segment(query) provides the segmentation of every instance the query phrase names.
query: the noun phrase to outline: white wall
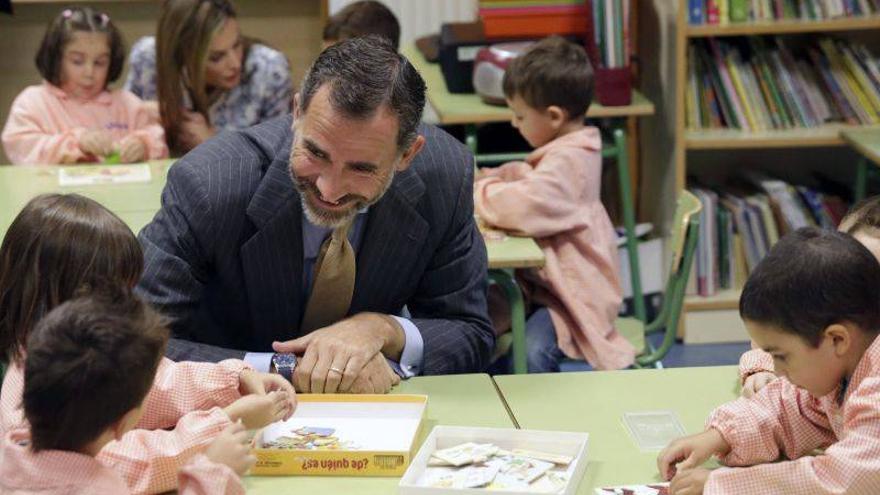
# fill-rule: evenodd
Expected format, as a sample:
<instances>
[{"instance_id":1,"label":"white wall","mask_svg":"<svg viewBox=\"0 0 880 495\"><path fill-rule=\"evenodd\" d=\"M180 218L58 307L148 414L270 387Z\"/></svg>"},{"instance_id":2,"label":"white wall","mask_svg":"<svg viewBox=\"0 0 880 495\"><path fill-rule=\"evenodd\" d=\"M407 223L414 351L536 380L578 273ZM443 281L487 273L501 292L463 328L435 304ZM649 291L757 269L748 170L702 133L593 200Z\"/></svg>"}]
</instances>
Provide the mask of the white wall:
<instances>
[{"instance_id":1,"label":"white wall","mask_svg":"<svg viewBox=\"0 0 880 495\"><path fill-rule=\"evenodd\" d=\"M411 43L417 38L426 35L439 32L441 24L448 22L467 22L475 20L477 16L477 0L378 0L389 7L396 16L401 25L401 46ZM357 0L328 0L328 7L329 15L332 15L347 5L355 2Z\"/></svg>"}]
</instances>

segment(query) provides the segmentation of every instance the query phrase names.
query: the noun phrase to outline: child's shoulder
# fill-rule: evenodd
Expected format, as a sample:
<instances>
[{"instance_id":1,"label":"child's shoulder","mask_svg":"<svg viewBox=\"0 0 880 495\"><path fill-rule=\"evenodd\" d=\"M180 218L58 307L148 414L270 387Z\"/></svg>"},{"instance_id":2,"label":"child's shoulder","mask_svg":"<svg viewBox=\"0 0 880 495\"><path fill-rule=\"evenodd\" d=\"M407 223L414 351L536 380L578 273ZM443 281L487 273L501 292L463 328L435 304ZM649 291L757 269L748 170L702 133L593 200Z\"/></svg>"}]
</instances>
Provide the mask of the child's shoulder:
<instances>
[{"instance_id":1,"label":"child's shoulder","mask_svg":"<svg viewBox=\"0 0 880 495\"><path fill-rule=\"evenodd\" d=\"M590 157L600 157L602 145L600 131L594 127L586 127L582 129L560 136L534 151L531 156L529 161L540 163L545 160L560 161L581 161Z\"/></svg>"},{"instance_id":2,"label":"child's shoulder","mask_svg":"<svg viewBox=\"0 0 880 495\"><path fill-rule=\"evenodd\" d=\"M49 84L44 82L45 83L28 86L18 94L13 103L13 107L18 107L18 108L35 106L49 101L55 97L53 89ZM57 92L61 90L56 88Z\"/></svg>"}]
</instances>

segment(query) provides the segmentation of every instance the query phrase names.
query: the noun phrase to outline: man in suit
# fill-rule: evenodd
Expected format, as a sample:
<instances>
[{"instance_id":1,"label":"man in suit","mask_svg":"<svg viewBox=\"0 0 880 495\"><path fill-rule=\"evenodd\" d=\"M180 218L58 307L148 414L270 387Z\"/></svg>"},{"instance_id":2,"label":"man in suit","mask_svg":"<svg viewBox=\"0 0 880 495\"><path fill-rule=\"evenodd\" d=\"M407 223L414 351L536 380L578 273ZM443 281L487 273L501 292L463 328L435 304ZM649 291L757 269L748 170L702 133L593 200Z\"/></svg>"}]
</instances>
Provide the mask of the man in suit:
<instances>
[{"instance_id":1,"label":"man in suit","mask_svg":"<svg viewBox=\"0 0 880 495\"><path fill-rule=\"evenodd\" d=\"M170 169L160 211L139 237L145 253L145 273L137 289L149 301L175 319L168 355L174 359L213 360L242 357L259 369L285 362L288 353L300 356L291 378L298 390L308 392L385 392L404 375L477 372L486 366L495 339L486 311L486 250L473 218L473 160L466 148L439 129L420 124L426 86L417 71L385 41L377 37L348 39L325 50L312 65L295 100L294 117L279 118L243 131L222 134L193 150Z\"/></svg>"}]
</instances>

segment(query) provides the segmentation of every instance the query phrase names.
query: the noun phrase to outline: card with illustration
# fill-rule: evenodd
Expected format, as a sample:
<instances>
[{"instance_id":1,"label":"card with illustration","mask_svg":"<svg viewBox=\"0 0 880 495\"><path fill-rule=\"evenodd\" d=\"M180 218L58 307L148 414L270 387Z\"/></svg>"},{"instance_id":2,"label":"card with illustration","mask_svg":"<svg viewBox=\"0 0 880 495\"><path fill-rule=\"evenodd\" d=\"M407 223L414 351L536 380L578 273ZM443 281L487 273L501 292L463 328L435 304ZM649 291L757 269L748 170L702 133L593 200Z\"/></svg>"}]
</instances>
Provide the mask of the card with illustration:
<instances>
[{"instance_id":1,"label":"card with illustration","mask_svg":"<svg viewBox=\"0 0 880 495\"><path fill-rule=\"evenodd\" d=\"M498 451L498 447L491 444L478 444L469 442L451 448L438 450L433 453L433 457L457 467L459 466L486 461Z\"/></svg>"},{"instance_id":2,"label":"card with illustration","mask_svg":"<svg viewBox=\"0 0 880 495\"><path fill-rule=\"evenodd\" d=\"M151 170L149 164L132 164L129 165L70 166L60 168L58 174L59 185L63 187L126 183L147 183L151 181Z\"/></svg>"},{"instance_id":3,"label":"card with illustration","mask_svg":"<svg viewBox=\"0 0 880 495\"><path fill-rule=\"evenodd\" d=\"M433 451L427 464L428 468L422 475L419 485L437 488L483 488L489 490L501 490L536 493L559 493L566 485L571 476L572 457L563 455L525 449L502 450L498 446L488 443L465 442L461 444ZM553 459L559 462L550 462L541 459Z\"/></svg>"},{"instance_id":4,"label":"card with illustration","mask_svg":"<svg viewBox=\"0 0 880 495\"><path fill-rule=\"evenodd\" d=\"M647 411L645 412L626 412L623 416L623 421L639 449L643 451L658 451L663 449L673 440L686 434L685 430L677 416L673 411Z\"/></svg>"},{"instance_id":5,"label":"card with illustration","mask_svg":"<svg viewBox=\"0 0 880 495\"><path fill-rule=\"evenodd\" d=\"M588 433L497 428L445 426L434 427L413 459L413 463L401 479L398 494L403 495L452 495L456 493L476 493L481 491L503 493L575 495L587 464Z\"/></svg>"},{"instance_id":6,"label":"card with illustration","mask_svg":"<svg viewBox=\"0 0 880 495\"><path fill-rule=\"evenodd\" d=\"M669 495L669 483L654 483L656 484L632 485L627 485L610 487L596 488L595 491L596 495Z\"/></svg>"}]
</instances>

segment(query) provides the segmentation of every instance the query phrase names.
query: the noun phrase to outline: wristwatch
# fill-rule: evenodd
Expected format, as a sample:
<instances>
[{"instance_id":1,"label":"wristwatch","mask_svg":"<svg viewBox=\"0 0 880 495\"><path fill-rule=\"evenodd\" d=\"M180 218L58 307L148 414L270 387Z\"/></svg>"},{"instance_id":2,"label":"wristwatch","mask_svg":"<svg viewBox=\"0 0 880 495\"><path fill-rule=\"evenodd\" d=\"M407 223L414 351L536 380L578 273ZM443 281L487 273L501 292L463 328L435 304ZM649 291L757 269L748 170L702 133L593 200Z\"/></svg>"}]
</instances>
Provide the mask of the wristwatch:
<instances>
[{"instance_id":1,"label":"wristwatch","mask_svg":"<svg viewBox=\"0 0 880 495\"><path fill-rule=\"evenodd\" d=\"M274 366L276 372L292 383L292 374L296 365L296 357L294 354L286 353L275 353L272 357L272 363Z\"/></svg>"}]
</instances>

